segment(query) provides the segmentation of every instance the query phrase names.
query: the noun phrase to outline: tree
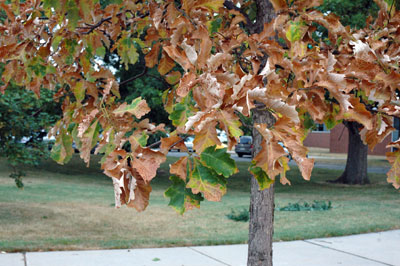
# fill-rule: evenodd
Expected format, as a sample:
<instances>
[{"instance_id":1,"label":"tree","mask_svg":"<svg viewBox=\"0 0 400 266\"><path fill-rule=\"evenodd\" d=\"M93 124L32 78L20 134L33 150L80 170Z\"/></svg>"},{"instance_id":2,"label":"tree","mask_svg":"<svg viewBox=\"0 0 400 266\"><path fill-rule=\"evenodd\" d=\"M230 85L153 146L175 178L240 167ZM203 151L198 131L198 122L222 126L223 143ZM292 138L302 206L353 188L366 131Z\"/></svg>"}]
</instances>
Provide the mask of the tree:
<instances>
[{"instance_id":1,"label":"tree","mask_svg":"<svg viewBox=\"0 0 400 266\"><path fill-rule=\"evenodd\" d=\"M362 125L356 122L348 121L343 121L343 123L347 128L349 137L348 152L345 170L339 178L330 182L349 184L367 184L370 182L367 174L367 166L368 162L367 158L368 154L368 148L367 144L364 144L359 132L363 127ZM376 18L378 10L378 6L371 0L344 1L332 0L327 0L319 9L323 12L332 12L340 17L341 23L345 26L349 25L350 27L360 29L365 27L366 21L368 16L372 16ZM320 27L321 32L323 32L322 37L327 39L327 33L326 28Z\"/></svg>"},{"instance_id":2,"label":"tree","mask_svg":"<svg viewBox=\"0 0 400 266\"><path fill-rule=\"evenodd\" d=\"M14 179L17 187L23 188L23 181L22 179L25 174L21 169L20 165L30 165L37 166L42 159L48 158L49 154L49 142L44 142L43 139L47 134L47 130L60 118L60 109L52 98L52 92L47 90L43 90L40 100L36 98L33 92L20 88L11 85L3 95L0 95L0 152L7 160L12 169L10 177Z\"/></svg>"},{"instance_id":3,"label":"tree","mask_svg":"<svg viewBox=\"0 0 400 266\"><path fill-rule=\"evenodd\" d=\"M270 213L273 206L273 183L279 174L282 184L291 184L285 174L289 168L285 150L277 142L282 142L298 165L303 178L310 179L314 161L307 157L307 149L302 143L307 131L303 123L310 117L319 123L344 119L362 124L361 137L372 147L393 130L390 124L391 117L400 115L397 91L400 78L397 61L400 56L397 43L400 14L391 2L376 0L380 10L375 22L358 31L345 28L334 14L323 14L315 8L322 3L318 0L288 1L270 0L278 16L268 24L271 13L266 0L250 1L203 0L199 1L118 1L102 7L96 0L31 1L0 4L8 18L0 24L0 59L6 65L2 77L5 87L11 80L39 94L41 86L56 91L55 98L63 97L63 116L51 132L57 136L52 158L62 164L72 157L72 142L76 143L82 159L89 164L91 149L99 142L95 152L103 154L102 169L113 181L117 208L122 203L141 211L146 208L151 190L150 183L169 149L174 146L184 151L183 134L194 135L194 153L189 153L170 166L172 184L165 193L174 209L180 213L199 206L204 199L218 201L226 192L227 178L237 172L237 167L225 149L218 149L217 126L225 131L229 140L228 147L232 148L242 133L238 112L247 117L254 111L254 129L259 151L254 156L250 170L261 189L266 189L252 200L254 213L265 213L259 200L265 194ZM145 54L145 65L149 68L156 68L171 86L163 94L164 107L176 131L161 140L160 151L155 151L147 144L148 136L164 129L164 125L154 125L143 117L151 110L141 96L129 102L120 101L119 81L114 74L100 63L107 50L118 53L122 65L127 68L139 60L138 46ZM267 243L263 249L250 254L248 265L272 265L272 251ZM387 180L399 189L400 150L387 155L392 166ZM328 39L321 42L312 38L317 29L316 24L324 26L328 32ZM271 222L264 232L272 236ZM261 235L251 230L250 237L255 239ZM400 140L390 145L400 148Z\"/></svg>"}]
</instances>

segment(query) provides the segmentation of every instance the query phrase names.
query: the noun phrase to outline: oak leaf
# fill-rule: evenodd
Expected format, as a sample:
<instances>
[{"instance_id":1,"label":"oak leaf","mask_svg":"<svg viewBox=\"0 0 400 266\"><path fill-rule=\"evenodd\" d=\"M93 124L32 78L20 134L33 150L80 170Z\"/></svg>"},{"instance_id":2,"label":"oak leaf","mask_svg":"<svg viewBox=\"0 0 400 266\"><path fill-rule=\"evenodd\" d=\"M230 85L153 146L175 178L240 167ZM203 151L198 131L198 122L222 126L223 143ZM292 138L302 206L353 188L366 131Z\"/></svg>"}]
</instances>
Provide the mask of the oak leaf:
<instances>
[{"instance_id":1,"label":"oak leaf","mask_svg":"<svg viewBox=\"0 0 400 266\"><path fill-rule=\"evenodd\" d=\"M191 190L186 188L186 184L185 181L178 177L174 175L170 177L172 184L164 193L165 197L170 198L170 201L168 205L175 209L179 214L183 214L187 210L200 207L200 202L204 200L200 193L193 194Z\"/></svg>"},{"instance_id":2,"label":"oak leaf","mask_svg":"<svg viewBox=\"0 0 400 266\"><path fill-rule=\"evenodd\" d=\"M174 163L170 165L170 173L173 175L175 175L182 179L182 180L186 182L187 173L188 167L188 157L184 156L186 157L181 157L179 160Z\"/></svg>"},{"instance_id":3,"label":"oak leaf","mask_svg":"<svg viewBox=\"0 0 400 266\"><path fill-rule=\"evenodd\" d=\"M219 175L211 169L203 165L198 159L194 159L194 169L190 174L189 181L186 186L186 187L191 189L194 194L202 193L207 200L212 201L220 201L222 197L226 192L226 181L224 177Z\"/></svg>"},{"instance_id":4,"label":"oak leaf","mask_svg":"<svg viewBox=\"0 0 400 266\"><path fill-rule=\"evenodd\" d=\"M220 149L216 149L216 145L209 147L202 151L200 156L201 160L204 164L206 166L214 170L218 174L223 176L227 178L228 177L238 172L238 170L235 162L226 151L226 148Z\"/></svg>"},{"instance_id":5,"label":"oak leaf","mask_svg":"<svg viewBox=\"0 0 400 266\"><path fill-rule=\"evenodd\" d=\"M148 148L144 148L142 149L138 148L137 151L138 153L134 154L134 157L131 163L132 168L136 170L137 172L146 183L150 182L156 175L158 169L161 163L165 161L166 157L162 152L154 151Z\"/></svg>"},{"instance_id":6,"label":"oak leaf","mask_svg":"<svg viewBox=\"0 0 400 266\"><path fill-rule=\"evenodd\" d=\"M124 103L120 105L117 109L113 111L114 114L118 116L122 116L126 113L129 113L133 115L137 118L139 119L150 111L150 109L147 104L145 99L144 101L141 97L139 97L133 100L132 100L131 104Z\"/></svg>"}]
</instances>

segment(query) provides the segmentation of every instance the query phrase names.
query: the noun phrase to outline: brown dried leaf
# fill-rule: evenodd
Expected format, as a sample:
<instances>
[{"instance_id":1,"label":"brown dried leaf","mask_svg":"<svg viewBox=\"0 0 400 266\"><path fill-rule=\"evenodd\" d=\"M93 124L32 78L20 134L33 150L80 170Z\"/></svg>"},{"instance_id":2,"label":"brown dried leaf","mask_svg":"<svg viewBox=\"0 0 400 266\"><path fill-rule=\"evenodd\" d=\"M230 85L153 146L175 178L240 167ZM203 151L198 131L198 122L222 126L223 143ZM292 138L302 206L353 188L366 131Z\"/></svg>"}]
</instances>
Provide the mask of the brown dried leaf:
<instances>
[{"instance_id":1,"label":"brown dried leaf","mask_svg":"<svg viewBox=\"0 0 400 266\"><path fill-rule=\"evenodd\" d=\"M134 207L136 210L140 212L144 210L148 206L149 202L150 192L152 191L152 187L147 182L142 179L138 177L136 179L136 187L134 191L135 198L128 203L127 206L130 207Z\"/></svg>"},{"instance_id":2,"label":"brown dried leaf","mask_svg":"<svg viewBox=\"0 0 400 266\"><path fill-rule=\"evenodd\" d=\"M158 58L160 50L160 43L157 42L146 55L145 58L146 63L146 67L151 68L153 68L158 62ZM166 73L162 74L163 75Z\"/></svg>"},{"instance_id":3,"label":"brown dried leaf","mask_svg":"<svg viewBox=\"0 0 400 266\"><path fill-rule=\"evenodd\" d=\"M171 136L166 138L162 138L161 141L160 150L163 154L167 154L169 150L174 149L178 149L182 151L187 151L187 149L184 143L184 139L179 136L175 135L176 136Z\"/></svg>"},{"instance_id":4,"label":"brown dried leaf","mask_svg":"<svg viewBox=\"0 0 400 266\"><path fill-rule=\"evenodd\" d=\"M193 142L193 148L197 153L201 153L202 151L208 147L215 145L218 146L222 144L218 138L216 128L216 122L211 122L213 123L210 123L199 132L197 133Z\"/></svg>"},{"instance_id":5,"label":"brown dried leaf","mask_svg":"<svg viewBox=\"0 0 400 266\"><path fill-rule=\"evenodd\" d=\"M142 149L138 148L138 153L133 155L134 159L131 163L132 168L136 170L138 174L142 177L145 182L149 182L156 176L157 170L162 162L166 161L166 157L163 153L146 148L147 149Z\"/></svg>"},{"instance_id":6,"label":"brown dried leaf","mask_svg":"<svg viewBox=\"0 0 400 266\"><path fill-rule=\"evenodd\" d=\"M173 176L174 174L176 175L186 182L187 173L187 169L188 157L181 157L180 159L173 164L170 165L170 172Z\"/></svg>"},{"instance_id":7,"label":"brown dried leaf","mask_svg":"<svg viewBox=\"0 0 400 266\"><path fill-rule=\"evenodd\" d=\"M169 57L167 53L163 52L162 55L162 57L160 61L158 66L158 70L161 75L165 75L166 74L170 71L171 71L174 66L175 66L175 62Z\"/></svg>"},{"instance_id":8,"label":"brown dried leaf","mask_svg":"<svg viewBox=\"0 0 400 266\"><path fill-rule=\"evenodd\" d=\"M181 79L178 87L176 92L178 96L182 97L186 97L189 92L193 86L195 86L197 82L196 77L196 75L192 72L187 72Z\"/></svg>"}]
</instances>

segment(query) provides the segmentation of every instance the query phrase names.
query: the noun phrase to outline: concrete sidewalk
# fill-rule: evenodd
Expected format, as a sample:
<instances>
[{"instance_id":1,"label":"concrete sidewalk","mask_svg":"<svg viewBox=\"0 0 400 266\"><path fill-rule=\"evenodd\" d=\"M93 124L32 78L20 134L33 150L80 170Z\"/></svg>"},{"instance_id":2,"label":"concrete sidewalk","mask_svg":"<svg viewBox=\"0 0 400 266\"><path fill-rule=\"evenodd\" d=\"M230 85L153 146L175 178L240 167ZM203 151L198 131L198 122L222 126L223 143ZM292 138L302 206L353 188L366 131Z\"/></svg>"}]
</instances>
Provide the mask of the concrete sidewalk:
<instances>
[{"instance_id":1,"label":"concrete sidewalk","mask_svg":"<svg viewBox=\"0 0 400 266\"><path fill-rule=\"evenodd\" d=\"M247 251L247 245L228 245L226 246L212 246L165 248L143 249L112 250L76 251L48 252L37 252L0 254L0 266L110 266L115 265L152 266L219 266L228 265L235 266L246 265ZM400 230L365 234L349 236L274 243L274 265L313 266L329 266L333 265L350 266L367 266L390 265L400 266Z\"/></svg>"}]
</instances>

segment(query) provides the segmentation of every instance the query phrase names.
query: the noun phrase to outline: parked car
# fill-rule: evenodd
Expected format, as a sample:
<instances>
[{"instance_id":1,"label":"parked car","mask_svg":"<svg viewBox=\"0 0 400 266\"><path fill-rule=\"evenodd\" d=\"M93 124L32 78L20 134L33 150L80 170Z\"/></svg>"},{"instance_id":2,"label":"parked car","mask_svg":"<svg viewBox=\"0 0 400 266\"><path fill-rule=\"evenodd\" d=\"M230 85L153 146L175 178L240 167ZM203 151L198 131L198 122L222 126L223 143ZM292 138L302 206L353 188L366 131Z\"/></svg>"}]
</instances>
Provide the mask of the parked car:
<instances>
[{"instance_id":1,"label":"parked car","mask_svg":"<svg viewBox=\"0 0 400 266\"><path fill-rule=\"evenodd\" d=\"M235 151L239 157L243 157L243 155L252 155L253 144L253 140L251 136L241 136L239 142L235 147Z\"/></svg>"},{"instance_id":2,"label":"parked car","mask_svg":"<svg viewBox=\"0 0 400 266\"><path fill-rule=\"evenodd\" d=\"M244 155L252 155L253 145L253 140L251 136L241 136L239 142L235 147L235 151L239 157L242 157ZM286 156L290 159L288 160L292 160L292 158L288 150L281 141L277 143L282 146L287 155Z\"/></svg>"}]
</instances>

